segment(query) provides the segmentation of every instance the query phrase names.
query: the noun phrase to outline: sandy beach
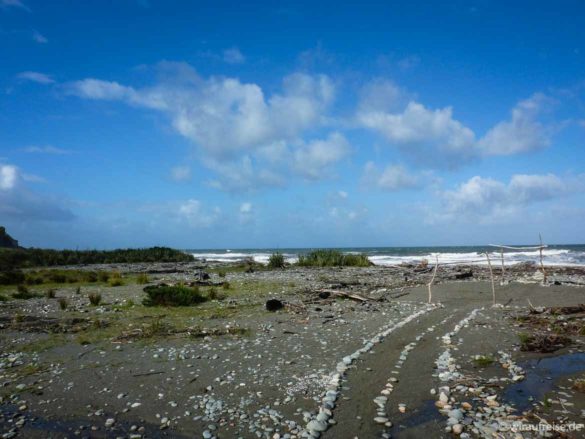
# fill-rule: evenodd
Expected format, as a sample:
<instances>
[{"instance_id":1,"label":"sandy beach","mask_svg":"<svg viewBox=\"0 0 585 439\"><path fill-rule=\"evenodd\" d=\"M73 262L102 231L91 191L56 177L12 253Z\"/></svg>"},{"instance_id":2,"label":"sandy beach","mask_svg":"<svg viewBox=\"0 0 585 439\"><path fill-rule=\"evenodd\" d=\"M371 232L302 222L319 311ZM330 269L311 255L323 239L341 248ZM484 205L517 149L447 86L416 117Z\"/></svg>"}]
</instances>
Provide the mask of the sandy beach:
<instances>
[{"instance_id":1,"label":"sandy beach","mask_svg":"<svg viewBox=\"0 0 585 439\"><path fill-rule=\"evenodd\" d=\"M55 287L55 298L41 297L0 302L2 402L0 423L3 437L147 437L288 438L450 437L456 432L462 437L536 437L535 433L521 429L544 422L568 426L582 424L585 396L576 384L585 371L583 310L550 311L543 307L575 306L584 303L583 268L550 267L547 286L540 285L542 274L531 264L508 269L506 285L495 284L497 306L492 305L492 291L486 267L453 266L439 270L433 288L433 304L427 304L430 271L417 272L416 267L314 268L289 267L279 270L257 269L247 273L235 264L177 264L121 264L85 268L121 271L123 286L92 285ZM206 282L218 285L219 298L193 307L142 307L143 287L134 281L137 273L148 271L149 284L199 281L202 269L211 276ZM520 350L528 337L543 333L567 337L546 353ZM275 312L266 311L266 300L279 299L286 306ZM92 307L87 297L99 291L102 303ZM533 366L552 358L550 371ZM68 309L60 309L59 298L67 298ZM567 432L565 437L582 437L579 432Z\"/></svg>"}]
</instances>

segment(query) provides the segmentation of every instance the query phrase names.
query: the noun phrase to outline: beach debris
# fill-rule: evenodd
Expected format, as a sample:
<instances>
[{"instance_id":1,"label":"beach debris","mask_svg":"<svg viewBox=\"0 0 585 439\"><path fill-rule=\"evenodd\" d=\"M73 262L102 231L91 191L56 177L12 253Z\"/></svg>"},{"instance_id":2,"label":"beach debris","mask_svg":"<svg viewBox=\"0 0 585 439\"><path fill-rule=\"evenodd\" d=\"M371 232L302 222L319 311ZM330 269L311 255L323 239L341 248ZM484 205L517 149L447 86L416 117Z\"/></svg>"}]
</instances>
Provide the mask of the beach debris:
<instances>
[{"instance_id":1,"label":"beach debris","mask_svg":"<svg viewBox=\"0 0 585 439\"><path fill-rule=\"evenodd\" d=\"M331 296L345 298L361 302L367 302L373 300L358 294L335 290L329 289L322 289L317 291L319 297L325 299Z\"/></svg>"},{"instance_id":2,"label":"beach debris","mask_svg":"<svg viewBox=\"0 0 585 439\"><path fill-rule=\"evenodd\" d=\"M195 276L196 280L201 281L206 281L210 279L210 275L206 272L202 270L200 270L196 272Z\"/></svg>"},{"instance_id":3,"label":"beach debris","mask_svg":"<svg viewBox=\"0 0 585 439\"><path fill-rule=\"evenodd\" d=\"M553 334L535 334L533 335L523 335L521 341L521 351L548 353L554 352L570 344L572 341L569 337Z\"/></svg>"}]
</instances>

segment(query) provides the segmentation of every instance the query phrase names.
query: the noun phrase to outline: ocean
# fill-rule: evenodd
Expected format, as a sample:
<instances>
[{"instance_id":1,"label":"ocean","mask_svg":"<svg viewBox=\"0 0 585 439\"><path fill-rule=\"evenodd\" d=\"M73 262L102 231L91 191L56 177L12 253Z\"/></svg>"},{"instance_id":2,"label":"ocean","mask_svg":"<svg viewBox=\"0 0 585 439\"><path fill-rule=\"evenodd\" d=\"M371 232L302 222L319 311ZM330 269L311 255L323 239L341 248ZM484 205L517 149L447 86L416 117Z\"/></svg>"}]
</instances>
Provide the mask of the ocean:
<instances>
[{"instance_id":1,"label":"ocean","mask_svg":"<svg viewBox=\"0 0 585 439\"><path fill-rule=\"evenodd\" d=\"M432 264L438 255L439 263L448 264L487 264L484 253L489 252L490 257L495 264L501 265L500 250L489 246L461 246L459 247L392 247L340 248L335 249L345 253L365 253L372 262L377 265L388 266L404 263L418 263L423 259L427 259ZM297 262L299 254L305 254L314 249L308 248L282 248L278 249L227 249L185 250L198 258L204 258L209 261L232 262L240 261L252 257L256 262L267 263L271 254L277 252L282 253L288 262ZM545 265L585 266L585 245L551 245L543 251L543 260ZM539 262L539 250L504 250L505 265L511 265L517 263L530 261ZM529 247L535 245L513 245L519 247Z\"/></svg>"}]
</instances>

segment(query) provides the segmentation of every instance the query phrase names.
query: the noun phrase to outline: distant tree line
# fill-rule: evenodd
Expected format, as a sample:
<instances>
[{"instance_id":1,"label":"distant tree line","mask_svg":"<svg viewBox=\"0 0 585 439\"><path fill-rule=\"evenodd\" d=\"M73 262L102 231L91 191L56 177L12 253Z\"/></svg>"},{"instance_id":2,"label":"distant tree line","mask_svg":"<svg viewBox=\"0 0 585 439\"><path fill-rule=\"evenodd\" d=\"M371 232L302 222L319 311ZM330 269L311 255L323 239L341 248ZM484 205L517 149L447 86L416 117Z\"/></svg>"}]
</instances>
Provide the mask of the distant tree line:
<instances>
[{"instance_id":1,"label":"distant tree line","mask_svg":"<svg viewBox=\"0 0 585 439\"><path fill-rule=\"evenodd\" d=\"M141 249L122 249L102 251L98 250L57 250L32 248L6 249L0 249L0 271L13 270L19 268L41 267L71 265L122 263L163 262L187 262L195 260L193 256L178 250L165 247L154 247Z\"/></svg>"}]
</instances>

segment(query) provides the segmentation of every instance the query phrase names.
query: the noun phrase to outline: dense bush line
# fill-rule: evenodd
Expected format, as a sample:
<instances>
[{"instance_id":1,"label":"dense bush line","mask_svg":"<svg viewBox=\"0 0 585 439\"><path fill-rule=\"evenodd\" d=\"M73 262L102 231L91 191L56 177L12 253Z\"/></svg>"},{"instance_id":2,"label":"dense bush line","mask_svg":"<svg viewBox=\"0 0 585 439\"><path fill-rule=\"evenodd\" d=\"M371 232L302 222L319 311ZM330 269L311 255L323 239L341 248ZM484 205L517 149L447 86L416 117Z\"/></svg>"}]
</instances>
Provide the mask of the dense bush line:
<instances>
[{"instance_id":1,"label":"dense bush line","mask_svg":"<svg viewBox=\"0 0 585 439\"><path fill-rule=\"evenodd\" d=\"M164 247L154 247L142 249L122 249L105 251L95 250L56 250L31 248L27 249L0 249L0 271L7 271L19 268L90 264L111 263L170 262L186 262L194 260L193 256L180 251Z\"/></svg>"},{"instance_id":2,"label":"dense bush line","mask_svg":"<svg viewBox=\"0 0 585 439\"><path fill-rule=\"evenodd\" d=\"M117 278L121 278L120 274L116 272L75 270L49 269L42 269L23 272L19 270L0 271L0 285L31 285L77 283L93 283L100 282L105 283Z\"/></svg>"}]
</instances>

